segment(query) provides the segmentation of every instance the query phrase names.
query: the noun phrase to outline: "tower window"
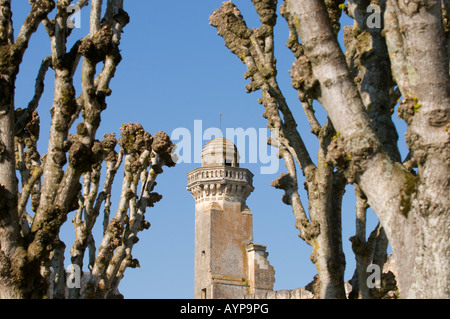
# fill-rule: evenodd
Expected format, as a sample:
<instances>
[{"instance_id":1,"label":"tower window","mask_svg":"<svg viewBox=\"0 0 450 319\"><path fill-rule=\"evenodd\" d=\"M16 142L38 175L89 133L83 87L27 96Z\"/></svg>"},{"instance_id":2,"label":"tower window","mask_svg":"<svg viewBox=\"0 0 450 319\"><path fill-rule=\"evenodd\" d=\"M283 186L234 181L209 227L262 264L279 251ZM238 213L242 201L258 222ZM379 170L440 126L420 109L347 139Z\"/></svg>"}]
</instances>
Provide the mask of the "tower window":
<instances>
[{"instance_id":1,"label":"tower window","mask_svg":"<svg viewBox=\"0 0 450 319\"><path fill-rule=\"evenodd\" d=\"M205 288L201 290L201 299L207 299L206 296L206 288Z\"/></svg>"}]
</instances>

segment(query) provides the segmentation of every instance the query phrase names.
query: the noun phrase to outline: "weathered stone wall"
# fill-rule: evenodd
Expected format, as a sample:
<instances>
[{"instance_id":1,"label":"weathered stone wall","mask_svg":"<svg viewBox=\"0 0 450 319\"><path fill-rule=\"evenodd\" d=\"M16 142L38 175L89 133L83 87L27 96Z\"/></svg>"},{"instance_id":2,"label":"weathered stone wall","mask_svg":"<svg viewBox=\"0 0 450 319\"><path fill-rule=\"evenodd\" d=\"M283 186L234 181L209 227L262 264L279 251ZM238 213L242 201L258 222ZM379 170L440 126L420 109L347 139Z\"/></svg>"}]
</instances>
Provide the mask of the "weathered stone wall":
<instances>
[{"instance_id":1,"label":"weathered stone wall","mask_svg":"<svg viewBox=\"0 0 450 319\"><path fill-rule=\"evenodd\" d=\"M296 288L298 289L288 290L271 291L263 292L258 292L255 294L251 295L247 295L246 294L245 299L314 299L314 295L309 291L304 288Z\"/></svg>"},{"instance_id":2,"label":"weathered stone wall","mask_svg":"<svg viewBox=\"0 0 450 319\"><path fill-rule=\"evenodd\" d=\"M241 202L223 201L205 201L196 205L196 231L195 254L195 287L194 298L240 298L247 293L248 285L247 275L248 271L248 265L245 257L247 244L252 241L252 216L250 211L241 211Z\"/></svg>"},{"instance_id":3,"label":"weathered stone wall","mask_svg":"<svg viewBox=\"0 0 450 319\"><path fill-rule=\"evenodd\" d=\"M269 254L266 250L266 246L253 244L248 245L246 250L247 252L246 256L248 264L248 274L249 288L250 294L254 294L260 292L258 291L264 292L273 290L275 279L275 272L274 268L270 264L267 258Z\"/></svg>"}]
</instances>

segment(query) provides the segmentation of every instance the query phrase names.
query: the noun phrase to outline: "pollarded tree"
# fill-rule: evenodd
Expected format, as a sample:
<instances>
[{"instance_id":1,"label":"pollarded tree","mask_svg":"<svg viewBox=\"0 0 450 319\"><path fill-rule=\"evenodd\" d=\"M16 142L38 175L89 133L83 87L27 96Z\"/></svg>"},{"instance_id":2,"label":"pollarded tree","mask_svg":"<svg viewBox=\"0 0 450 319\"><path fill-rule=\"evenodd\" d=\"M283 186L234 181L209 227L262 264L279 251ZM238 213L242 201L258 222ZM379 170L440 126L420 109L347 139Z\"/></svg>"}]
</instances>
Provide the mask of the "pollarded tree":
<instances>
[{"instance_id":1,"label":"pollarded tree","mask_svg":"<svg viewBox=\"0 0 450 319\"><path fill-rule=\"evenodd\" d=\"M277 21L277 0L252 0L262 25L252 30L248 28L238 8L229 0L209 18L225 41L225 45L248 67L244 77L251 80L247 92L261 90L263 94L259 101L265 108L264 116L276 138L268 142L278 146L288 171L273 182L273 186L284 190L283 202L292 206L301 238L313 247L311 258L318 269L318 292L321 298L345 298L343 276L345 261L342 251L341 216L341 200L346 183L354 183L357 197L356 235L351 238L357 261L358 293L363 298L379 295L380 291L370 291L366 285L367 265L377 263L381 268L386 260L387 237L393 249L401 297L422 298L448 298L450 294L450 262L449 143L450 89L449 64L450 50L449 23L450 1L362 0L286 0L279 10L288 23L290 33L287 45L295 57L290 77L313 132L318 137L319 151L315 165L299 133L293 114L278 85L274 44L274 28ZM392 118L395 107L408 126L406 140L410 153L402 162L397 144L398 134ZM381 223L366 242L365 213L370 204ZM298 191L297 165L305 176L309 203L309 215L302 205ZM340 46L336 36L341 28L339 21L343 11L354 20L353 26L344 27L345 53ZM315 117L313 101L318 101L328 114L329 121L321 126Z\"/></svg>"},{"instance_id":2,"label":"pollarded tree","mask_svg":"<svg viewBox=\"0 0 450 319\"><path fill-rule=\"evenodd\" d=\"M139 124L124 124L121 129L121 138L117 140L113 134L106 134L102 141L95 139L101 120L101 114L106 108L106 97L111 94L109 84L121 59L119 48L122 31L130 19L123 9L123 0L108 0L105 7L102 0L91 0L89 34L75 42L71 48L67 48L67 41L71 33L70 16L74 8L81 9L88 5L88 0L73 2L69 0L30 0L30 11L18 34L14 34L10 0L1 0L0 5L0 265L0 298L115 298L117 289L127 267L139 266L137 259L132 259L132 248L138 240L137 233L150 227L144 216L146 209L162 198L153 191L157 177L162 171L162 167L176 165L171 157L173 145L166 133L159 132L152 136ZM41 23L46 30L51 42L51 56L44 58L37 76L34 96L25 109L16 109L14 103L15 81L30 39ZM54 73L54 94L48 151L41 157L37 150L40 127L38 111L39 102L44 90L44 79L50 67ZM67 275L64 265L66 245L59 237L61 226L67 221L68 213L74 212L75 241L70 249L73 276L83 270L84 255L89 251L89 276L83 280L83 286L66 287ZM117 199L117 211L112 215L111 189L118 170L123 162L124 168L121 197ZM103 237L100 246L96 248L92 229L103 206ZM77 96L74 83L74 73L81 64L82 90ZM101 183L101 172L106 172L102 188ZM76 124L76 135L68 132ZM54 19L49 18L49 13L56 11ZM97 66L101 66L101 70L97 75ZM116 152L117 143L121 149Z\"/></svg>"}]
</instances>

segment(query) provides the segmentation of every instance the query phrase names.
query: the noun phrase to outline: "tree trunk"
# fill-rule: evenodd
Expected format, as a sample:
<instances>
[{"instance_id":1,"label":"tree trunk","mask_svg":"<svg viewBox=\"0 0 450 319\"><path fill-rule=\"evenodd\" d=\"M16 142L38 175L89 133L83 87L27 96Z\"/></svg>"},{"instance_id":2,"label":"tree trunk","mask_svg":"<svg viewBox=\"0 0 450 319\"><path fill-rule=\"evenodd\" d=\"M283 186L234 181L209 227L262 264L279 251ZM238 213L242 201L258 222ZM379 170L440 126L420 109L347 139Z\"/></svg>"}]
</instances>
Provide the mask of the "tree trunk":
<instances>
[{"instance_id":1,"label":"tree trunk","mask_svg":"<svg viewBox=\"0 0 450 319\"><path fill-rule=\"evenodd\" d=\"M262 24L260 28L251 30L247 27L241 13L232 2L224 2L221 9L215 11L210 18L210 23L218 29L218 34L224 38L225 44L248 67L244 78L250 78L251 82L247 87L248 92L262 89L262 98L259 102L265 106L264 116L268 121L268 125L274 136L269 142L273 146L278 147L287 169L287 174L283 174L271 183L273 187L286 191L282 199L284 203L291 206L296 219L296 226L300 233L299 237L312 246L311 260L317 267L320 291L316 294L321 298L345 298L344 280L345 260L342 247L341 214L341 202L347 180L327 164L327 148L335 131L329 122L321 127L310 110L307 114L313 129L318 138L320 147L318 166L314 164L298 131L295 119L277 83L276 62L274 55L273 27L276 23L276 12L277 2L273 0L252 0ZM306 179L305 185L308 191L309 207L309 218L302 204L298 192L297 165L301 167ZM305 105L306 110L310 105Z\"/></svg>"},{"instance_id":2,"label":"tree trunk","mask_svg":"<svg viewBox=\"0 0 450 319\"><path fill-rule=\"evenodd\" d=\"M372 128L360 96L350 76L344 56L335 37L323 2L318 0L291 1L286 1L287 9L298 20L297 31L304 47L306 56L310 59L313 72L320 84L321 92L320 101L340 135L337 148L350 159L345 165L353 171L354 180L358 183L382 223L393 249L399 275L400 296L407 298L449 298L450 251L449 232L450 208L448 196L449 192L449 167L448 138L450 95L449 71L442 27L441 1L430 1L425 4L414 1L388 1L386 12L386 25L391 25L396 30L387 30L387 44L392 55L402 56L405 61L398 60L393 63L394 76L405 99L398 109L409 125L407 141L419 165L417 174L412 173L382 150L379 139ZM398 34L401 29L404 34Z\"/></svg>"}]
</instances>

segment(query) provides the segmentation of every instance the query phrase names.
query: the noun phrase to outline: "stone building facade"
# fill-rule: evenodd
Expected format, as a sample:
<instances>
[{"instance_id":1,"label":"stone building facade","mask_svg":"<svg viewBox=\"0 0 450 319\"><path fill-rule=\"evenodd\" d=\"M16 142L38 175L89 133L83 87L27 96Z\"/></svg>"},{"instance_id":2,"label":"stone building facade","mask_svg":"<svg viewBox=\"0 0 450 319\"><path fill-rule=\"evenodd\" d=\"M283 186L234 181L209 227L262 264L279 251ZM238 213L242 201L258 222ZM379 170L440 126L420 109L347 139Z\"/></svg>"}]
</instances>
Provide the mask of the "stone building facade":
<instances>
[{"instance_id":1,"label":"stone building facade","mask_svg":"<svg viewBox=\"0 0 450 319\"><path fill-rule=\"evenodd\" d=\"M239 167L239 155L236 147L230 140L223 138L215 138L207 143L202 150L200 167L188 173L188 188L195 200L195 266L194 297L207 299L230 298L243 298L248 295L263 294L273 290L275 272L267 258L266 246L253 244L253 218L252 213L246 204L246 200L254 188L252 184L253 175L248 169Z\"/></svg>"}]
</instances>

